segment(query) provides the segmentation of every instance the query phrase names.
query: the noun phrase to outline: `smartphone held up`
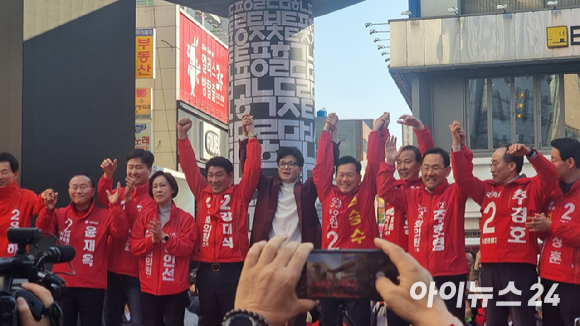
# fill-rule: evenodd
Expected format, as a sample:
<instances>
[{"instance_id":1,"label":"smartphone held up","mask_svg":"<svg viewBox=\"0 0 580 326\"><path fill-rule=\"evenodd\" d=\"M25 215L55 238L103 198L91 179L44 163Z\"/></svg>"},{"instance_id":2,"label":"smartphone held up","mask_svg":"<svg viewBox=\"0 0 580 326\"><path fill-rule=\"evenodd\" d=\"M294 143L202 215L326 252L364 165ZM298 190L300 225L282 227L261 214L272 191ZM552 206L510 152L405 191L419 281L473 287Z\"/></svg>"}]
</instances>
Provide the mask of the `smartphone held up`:
<instances>
[{"instance_id":1,"label":"smartphone held up","mask_svg":"<svg viewBox=\"0 0 580 326\"><path fill-rule=\"evenodd\" d=\"M398 285L398 272L395 266L383 251L370 249L368 250L313 250L309 255L298 291L300 297L315 299L331 298L352 299L358 299L362 298L380 301L382 299L376 290L375 283L378 276L385 276Z\"/></svg>"}]
</instances>

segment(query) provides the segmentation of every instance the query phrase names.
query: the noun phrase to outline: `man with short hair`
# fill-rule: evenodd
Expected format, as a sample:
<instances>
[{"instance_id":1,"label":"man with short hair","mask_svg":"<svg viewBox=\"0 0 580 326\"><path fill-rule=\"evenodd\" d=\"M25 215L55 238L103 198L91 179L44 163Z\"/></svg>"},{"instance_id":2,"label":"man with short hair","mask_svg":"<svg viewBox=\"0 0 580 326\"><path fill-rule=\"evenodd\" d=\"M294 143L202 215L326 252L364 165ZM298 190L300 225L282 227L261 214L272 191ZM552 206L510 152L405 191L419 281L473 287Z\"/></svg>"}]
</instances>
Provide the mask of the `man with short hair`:
<instances>
[{"instance_id":1,"label":"man with short hair","mask_svg":"<svg viewBox=\"0 0 580 326\"><path fill-rule=\"evenodd\" d=\"M316 249L321 247L321 227L315 205L318 195L312 178L308 178L305 183L301 183L300 176L303 172L304 158L302 154L297 148L291 147L280 148L277 154L278 176L267 176L261 173L257 188L258 193L250 240L250 245L263 240L268 240L279 234L285 234L289 236L286 242L293 241L313 243ZM246 125L243 125L243 134L239 149L240 163L243 169L247 153L248 134ZM339 141L333 132L333 150L335 159L338 159L339 147Z\"/></svg>"},{"instance_id":2,"label":"man with short hair","mask_svg":"<svg viewBox=\"0 0 580 326\"><path fill-rule=\"evenodd\" d=\"M551 159L558 173L560 188L555 191L547 202L547 218L543 213L528 217L526 225L531 232L547 232L547 236L543 244L539 267L539 271L543 288L542 303L543 325L560 326L573 326L575 318L580 316L580 210L576 210L576 206L580 206L580 165L580 142L570 138L560 138L552 140ZM556 296L560 300L554 304ZM554 293L551 289L556 286Z\"/></svg>"},{"instance_id":3,"label":"man with short hair","mask_svg":"<svg viewBox=\"0 0 580 326\"><path fill-rule=\"evenodd\" d=\"M192 121L187 118L179 120L177 127L179 139L178 143L181 167L197 204L196 222L200 231L193 259L198 262L197 280L200 302L200 318L204 319L202 325L219 326L225 313L234 308L235 294L244 260L248 251L248 233L247 218L248 206L256 189L261 172L261 147L256 137L250 116L244 115L243 120L248 131L248 160L244 167L243 177L238 185L232 185L233 177L233 164L223 157L214 157L206 162L207 180L202 175L186 132L192 127Z\"/></svg>"},{"instance_id":4,"label":"man with short hair","mask_svg":"<svg viewBox=\"0 0 580 326\"><path fill-rule=\"evenodd\" d=\"M138 267L138 259L129 251L130 229L129 234L123 239L116 239L111 237L109 244L110 253L108 262L105 320L106 326L121 326L125 305L129 306L132 326L145 326ZM130 228L141 214L145 214L152 209L156 209L156 203L149 195L149 180L154 160L154 156L151 152L140 149L134 149L127 155L126 187L120 188L121 205L125 212ZM108 207L109 203L107 194L108 190L115 192L113 188L113 175L117 167L117 160L106 158L102 163L103 174L99 181L97 195L97 202L104 207Z\"/></svg>"},{"instance_id":5,"label":"man with short hair","mask_svg":"<svg viewBox=\"0 0 580 326\"><path fill-rule=\"evenodd\" d=\"M459 319L464 319L464 301L457 299L458 295L462 296L464 291L464 283L467 278L467 262L465 257L464 226L465 204L468 196L460 190L458 184L449 184L447 178L451 171L449 154L441 148L434 148L427 150L422 160L421 171L422 187L401 189L396 188L396 181L393 175L395 168L395 162L399 159L401 152L396 149L396 137L392 137L387 141L385 153L386 162L382 162L378 177L379 195L393 205L395 209L406 213L412 233L408 240L408 252L425 268L432 274L438 288L450 281L457 290L454 296L444 301L450 312ZM467 168L472 162L468 161L466 163Z\"/></svg>"},{"instance_id":6,"label":"man with short hair","mask_svg":"<svg viewBox=\"0 0 580 326\"><path fill-rule=\"evenodd\" d=\"M101 326L104 298L107 285L107 269L109 252L107 244L109 236L119 239L126 239L129 227L123 211L120 205L120 183L117 184L117 192L113 194L107 191L110 204L109 210L97 207L93 199L95 192L95 180L88 174L80 173L73 176L69 182L69 195L72 201L67 207L54 209L59 195L49 190L45 195L44 203L45 208L41 210L37 220L37 226L42 230L56 235L61 243L72 246L76 253L71 263L76 274L72 275L72 271L68 264L55 264L52 272L62 272L61 277L66 281L67 289L62 298L63 320L63 326L76 326L79 315L82 326Z\"/></svg>"},{"instance_id":7,"label":"man with short hair","mask_svg":"<svg viewBox=\"0 0 580 326\"><path fill-rule=\"evenodd\" d=\"M470 150L464 145L461 125L455 120L450 127L453 139L453 172L457 185L481 207L482 218L480 222L481 234L480 240L481 260L481 286L493 288L493 296L487 301L486 320L489 325L507 324L509 314L515 326L535 325L535 308L527 303L535 292L531 287L537 282L536 264L539 251L536 233L527 231L525 225L527 218L541 212L547 196L556 190L558 174L555 167L540 153L521 144L500 147L493 153L490 168L492 179L483 181L473 176L473 166L468 164L466 157L472 155ZM537 176L530 178L521 173L524 154L537 172ZM505 301L522 303L519 305L505 306Z\"/></svg>"},{"instance_id":8,"label":"man with short hair","mask_svg":"<svg viewBox=\"0 0 580 326\"><path fill-rule=\"evenodd\" d=\"M369 135L367 165L364 179L361 183L361 163L351 156L341 157L336 163L336 185L333 185L334 164L331 135L331 131L336 131L338 118L335 113L329 113L319 140L317 159L313 174L313 178L322 206L322 249L367 249L374 248L374 238L378 237L378 229L376 221L374 205L376 194L376 175L380 163L383 159L382 152L385 140L388 136L389 113L385 113L379 118L374 121L372 131ZM336 325L340 306L346 305L346 311L357 326L369 325L371 312L370 301L366 299L348 300L325 299L321 301L321 320L324 325Z\"/></svg>"},{"instance_id":9,"label":"man with short hair","mask_svg":"<svg viewBox=\"0 0 580 326\"><path fill-rule=\"evenodd\" d=\"M426 151L434 147L433 141L430 130L418 119L411 115L404 114L398 119L396 123L412 127L417 138L418 147L410 145L402 147L400 155L396 162L396 168L400 178L396 180L396 187L402 189L422 187L423 185L420 175L422 156ZM406 251L408 251L408 237L409 233L407 216L403 211L397 210L383 198L385 205L385 221L381 238L387 240L400 246ZM409 323L395 314L391 309L387 309L387 320L389 326L408 326Z\"/></svg>"},{"instance_id":10,"label":"man with short hair","mask_svg":"<svg viewBox=\"0 0 580 326\"><path fill-rule=\"evenodd\" d=\"M3 151L0 155L0 257L12 257L16 252L17 248L16 244L9 243L7 236L8 229L13 227L18 228L31 226L31 220L34 215L37 215L43 206L43 201L42 196L38 196L32 191L18 187L17 180L19 173L19 164L17 159L11 154Z\"/></svg>"}]
</instances>

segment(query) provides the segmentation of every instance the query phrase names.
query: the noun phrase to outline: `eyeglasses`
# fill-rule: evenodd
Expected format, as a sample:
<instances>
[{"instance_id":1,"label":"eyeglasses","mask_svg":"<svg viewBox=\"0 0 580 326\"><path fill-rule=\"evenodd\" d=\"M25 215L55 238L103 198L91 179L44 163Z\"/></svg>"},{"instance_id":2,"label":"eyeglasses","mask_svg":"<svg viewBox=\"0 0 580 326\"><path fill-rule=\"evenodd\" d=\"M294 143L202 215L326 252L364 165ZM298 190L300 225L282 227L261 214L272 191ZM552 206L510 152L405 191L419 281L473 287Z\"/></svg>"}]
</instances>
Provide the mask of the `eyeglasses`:
<instances>
[{"instance_id":1,"label":"eyeglasses","mask_svg":"<svg viewBox=\"0 0 580 326\"><path fill-rule=\"evenodd\" d=\"M79 186L75 185L73 186L71 186L70 189L71 190L75 192L79 190L80 189L81 191L85 191L90 188L93 188L87 185L83 185Z\"/></svg>"},{"instance_id":2,"label":"eyeglasses","mask_svg":"<svg viewBox=\"0 0 580 326\"><path fill-rule=\"evenodd\" d=\"M424 165L422 167L421 165L421 170L423 173L427 173L431 171L433 171L433 173L437 173L443 169L440 166L436 165L432 166Z\"/></svg>"},{"instance_id":3,"label":"eyeglasses","mask_svg":"<svg viewBox=\"0 0 580 326\"><path fill-rule=\"evenodd\" d=\"M287 162L278 162L278 167L281 168L293 168L297 166L297 163L293 162L285 163Z\"/></svg>"}]
</instances>

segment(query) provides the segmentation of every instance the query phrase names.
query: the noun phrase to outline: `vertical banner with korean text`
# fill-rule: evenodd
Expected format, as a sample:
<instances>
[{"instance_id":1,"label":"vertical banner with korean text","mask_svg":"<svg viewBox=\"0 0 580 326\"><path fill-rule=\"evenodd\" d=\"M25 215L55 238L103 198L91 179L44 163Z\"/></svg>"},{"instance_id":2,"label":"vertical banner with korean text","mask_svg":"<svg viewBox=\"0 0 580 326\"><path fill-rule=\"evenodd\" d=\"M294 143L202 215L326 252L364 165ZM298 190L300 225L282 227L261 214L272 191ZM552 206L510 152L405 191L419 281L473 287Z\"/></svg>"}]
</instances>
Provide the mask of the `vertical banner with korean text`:
<instances>
[{"instance_id":1,"label":"vertical banner with korean text","mask_svg":"<svg viewBox=\"0 0 580 326\"><path fill-rule=\"evenodd\" d=\"M310 176L315 162L314 125L315 113L314 100L314 34L312 6L307 0L246 0L234 2L229 8L229 130L229 155L235 166L235 179L239 181L238 140L242 132L241 118L243 114L253 115L258 138L262 145L262 167L265 174L277 174L276 156L279 149L285 147L295 147L301 151L305 159L302 178L304 182Z\"/></svg>"},{"instance_id":2,"label":"vertical banner with korean text","mask_svg":"<svg viewBox=\"0 0 580 326\"><path fill-rule=\"evenodd\" d=\"M135 126L135 148L144 150L151 151L152 135L152 123L148 121L136 121Z\"/></svg>"},{"instance_id":3,"label":"vertical banner with korean text","mask_svg":"<svg viewBox=\"0 0 580 326\"><path fill-rule=\"evenodd\" d=\"M227 81L228 71L228 49L215 37L182 12L180 18L180 91L179 95L180 99L195 108L225 123L228 123L228 85Z\"/></svg>"},{"instance_id":4,"label":"vertical banner with korean text","mask_svg":"<svg viewBox=\"0 0 580 326\"><path fill-rule=\"evenodd\" d=\"M155 60L154 55L155 55L154 46L155 42L154 37L154 29L136 29L136 49L135 47L136 55L136 78L140 78L151 79L155 78L155 68L154 64Z\"/></svg>"}]
</instances>

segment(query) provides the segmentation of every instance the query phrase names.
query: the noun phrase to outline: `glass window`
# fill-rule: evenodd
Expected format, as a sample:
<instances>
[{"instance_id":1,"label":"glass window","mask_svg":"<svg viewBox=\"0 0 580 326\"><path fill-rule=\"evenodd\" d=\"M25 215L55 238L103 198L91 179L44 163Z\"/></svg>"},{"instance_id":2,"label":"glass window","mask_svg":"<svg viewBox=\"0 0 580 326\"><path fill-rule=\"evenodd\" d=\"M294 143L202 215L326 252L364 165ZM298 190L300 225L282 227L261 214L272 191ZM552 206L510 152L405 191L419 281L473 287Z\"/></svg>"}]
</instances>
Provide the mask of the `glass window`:
<instances>
[{"instance_id":1,"label":"glass window","mask_svg":"<svg viewBox=\"0 0 580 326\"><path fill-rule=\"evenodd\" d=\"M511 113L510 109L511 99L511 78L494 78L492 81L492 121L493 143L493 148L498 148L502 146L512 144L511 135Z\"/></svg>"},{"instance_id":2,"label":"glass window","mask_svg":"<svg viewBox=\"0 0 580 326\"><path fill-rule=\"evenodd\" d=\"M549 147L552 139L558 138L562 135L561 126L561 103L559 95L561 86L559 75L539 75L540 91L540 110L541 114L540 119L541 127L541 147Z\"/></svg>"},{"instance_id":3,"label":"glass window","mask_svg":"<svg viewBox=\"0 0 580 326\"><path fill-rule=\"evenodd\" d=\"M564 76L565 96L565 136L580 140L580 74L569 74Z\"/></svg>"},{"instance_id":4,"label":"glass window","mask_svg":"<svg viewBox=\"0 0 580 326\"><path fill-rule=\"evenodd\" d=\"M528 76L524 77L515 77L515 96L516 94L515 103L515 143L519 143L531 146L535 145L534 114L534 96L533 92L534 86L534 80L533 76Z\"/></svg>"},{"instance_id":5,"label":"glass window","mask_svg":"<svg viewBox=\"0 0 580 326\"><path fill-rule=\"evenodd\" d=\"M488 149L488 92L487 90L488 84L486 79L474 79L469 81L469 101L468 105L469 129L469 145L471 149Z\"/></svg>"}]
</instances>

